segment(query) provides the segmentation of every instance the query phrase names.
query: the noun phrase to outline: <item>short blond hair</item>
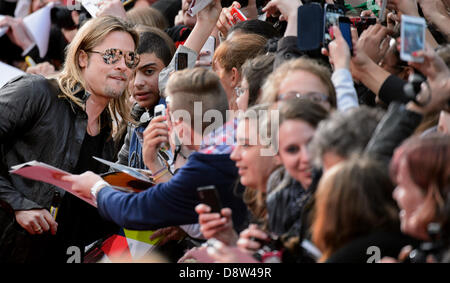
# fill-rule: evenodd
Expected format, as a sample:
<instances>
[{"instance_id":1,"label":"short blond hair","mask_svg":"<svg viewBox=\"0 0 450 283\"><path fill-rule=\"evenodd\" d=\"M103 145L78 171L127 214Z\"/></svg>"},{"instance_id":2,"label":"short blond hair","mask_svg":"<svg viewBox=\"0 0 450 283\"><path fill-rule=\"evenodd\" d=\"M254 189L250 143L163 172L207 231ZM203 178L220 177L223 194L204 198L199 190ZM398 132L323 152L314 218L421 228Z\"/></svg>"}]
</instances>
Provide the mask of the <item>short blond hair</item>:
<instances>
[{"instance_id":1,"label":"short blond hair","mask_svg":"<svg viewBox=\"0 0 450 283\"><path fill-rule=\"evenodd\" d=\"M169 79L165 90L169 97L170 103L169 103L171 112L178 110L185 110L190 114L192 127L194 129L194 120L199 119L202 121L202 132L212 123L208 122L203 122L203 114L209 110L215 110L220 112L225 122L226 110L228 110L228 102L226 94L216 73L211 70L198 67L199 68L181 70L172 74ZM202 113L195 113L194 108L194 102L202 102ZM196 117L195 114L202 115L202 117Z\"/></svg>"}]
</instances>

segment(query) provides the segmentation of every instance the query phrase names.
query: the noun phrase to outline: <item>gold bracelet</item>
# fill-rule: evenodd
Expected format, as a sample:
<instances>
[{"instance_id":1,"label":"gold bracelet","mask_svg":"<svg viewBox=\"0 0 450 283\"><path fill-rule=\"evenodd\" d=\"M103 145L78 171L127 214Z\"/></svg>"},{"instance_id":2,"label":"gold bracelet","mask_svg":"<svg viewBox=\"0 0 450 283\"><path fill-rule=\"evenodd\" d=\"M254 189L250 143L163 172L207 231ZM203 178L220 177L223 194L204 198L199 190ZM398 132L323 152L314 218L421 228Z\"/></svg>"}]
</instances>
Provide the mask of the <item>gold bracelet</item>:
<instances>
[{"instance_id":1,"label":"gold bracelet","mask_svg":"<svg viewBox=\"0 0 450 283\"><path fill-rule=\"evenodd\" d=\"M157 182L156 181L170 171L166 168L164 171L153 177L153 181Z\"/></svg>"}]
</instances>

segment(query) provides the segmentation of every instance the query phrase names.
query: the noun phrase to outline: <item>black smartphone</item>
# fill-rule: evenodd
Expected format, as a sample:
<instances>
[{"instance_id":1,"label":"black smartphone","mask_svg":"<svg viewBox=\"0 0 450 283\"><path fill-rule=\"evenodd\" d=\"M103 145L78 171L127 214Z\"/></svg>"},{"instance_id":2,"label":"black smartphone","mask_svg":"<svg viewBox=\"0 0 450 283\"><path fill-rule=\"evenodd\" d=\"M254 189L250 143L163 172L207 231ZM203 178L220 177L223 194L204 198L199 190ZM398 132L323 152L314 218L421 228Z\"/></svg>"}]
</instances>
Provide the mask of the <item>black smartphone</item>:
<instances>
[{"instance_id":1,"label":"black smartphone","mask_svg":"<svg viewBox=\"0 0 450 283\"><path fill-rule=\"evenodd\" d=\"M220 199L219 194L215 186L213 185L209 185L211 186L206 186L197 188L198 195L201 203L203 203L211 207L211 213L220 213L221 208L222 210L222 205Z\"/></svg>"},{"instance_id":2,"label":"black smartphone","mask_svg":"<svg viewBox=\"0 0 450 283\"><path fill-rule=\"evenodd\" d=\"M355 17L350 19L352 23L352 26L356 28L359 36L360 35L361 35L363 31L367 29L370 25L375 25L377 22L377 18L373 17Z\"/></svg>"},{"instance_id":3,"label":"black smartphone","mask_svg":"<svg viewBox=\"0 0 450 283\"><path fill-rule=\"evenodd\" d=\"M301 5L298 9L298 21L297 40L297 44L298 48L302 51L307 51L320 50L322 45L323 37L323 11L322 6L318 3L308 3L310 4Z\"/></svg>"},{"instance_id":4,"label":"black smartphone","mask_svg":"<svg viewBox=\"0 0 450 283\"><path fill-rule=\"evenodd\" d=\"M339 23L339 28L341 32L349 47L350 51L350 52L353 56L352 38L351 33L351 22L349 18L344 16L340 16L338 21Z\"/></svg>"},{"instance_id":5,"label":"black smartphone","mask_svg":"<svg viewBox=\"0 0 450 283\"><path fill-rule=\"evenodd\" d=\"M331 30L333 25L338 25L339 17L345 15L344 9L338 5L330 4L326 3L324 9L324 32L323 43L324 47L327 47L329 43L333 40Z\"/></svg>"},{"instance_id":6,"label":"black smartphone","mask_svg":"<svg viewBox=\"0 0 450 283\"><path fill-rule=\"evenodd\" d=\"M176 71L186 69L188 66L188 54L186 53L180 52L176 54L175 69Z\"/></svg>"}]
</instances>

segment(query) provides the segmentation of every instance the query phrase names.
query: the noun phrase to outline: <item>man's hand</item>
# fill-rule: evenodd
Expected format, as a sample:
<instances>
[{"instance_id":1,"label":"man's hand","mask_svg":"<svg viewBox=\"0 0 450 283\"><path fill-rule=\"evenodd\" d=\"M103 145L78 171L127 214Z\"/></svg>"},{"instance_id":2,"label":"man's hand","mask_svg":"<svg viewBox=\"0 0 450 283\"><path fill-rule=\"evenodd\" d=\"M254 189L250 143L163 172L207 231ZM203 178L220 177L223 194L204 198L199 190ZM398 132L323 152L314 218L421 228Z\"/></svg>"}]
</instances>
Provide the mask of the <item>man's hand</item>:
<instances>
[{"instance_id":1,"label":"man's hand","mask_svg":"<svg viewBox=\"0 0 450 283\"><path fill-rule=\"evenodd\" d=\"M220 14L222 10L221 1L219 0L213 0L209 5L197 13L197 24L200 22L210 24L210 27L214 27L216 24L219 18Z\"/></svg>"},{"instance_id":2,"label":"man's hand","mask_svg":"<svg viewBox=\"0 0 450 283\"><path fill-rule=\"evenodd\" d=\"M199 214L199 223L201 227L200 230L206 239L215 238L223 242L228 245L235 245L238 238L236 233L233 228L233 225L231 217L232 214L231 209L227 208L222 209L220 214L218 213L210 213L211 209L208 205L200 204L195 207L195 211Z\"/></svg>"},{"instance_id":3,"label":"man's hand","mask_svg":"<svg viewBox=\"0 0 450 283\"><path fill-rule=\"evenodd\" d=\"M145 130L143 134L144 139L143 148L143 156L144 164L153 172L158 171L161 167L157 159L157 153L160 146L163 142L169 143L169 138L168 125L163 121L167 121L165 116L158 116L153 118Z\"/></svg>"},{"instance_id":4,"label":"man's hand","mask_svg":"<svg viewBox=\"0 0 450 283\"><path fill-rule=\"evenodd\" d=\"M0 27L9 27L8 32L7 30L7 35L14 44L20 47L24 51L30 47L34 42L25 25L22 19L18 18L13 18L9 16L5 16L0 22Z\"/></svg>"},{"instance_id":5,"label":"man's hand","mask_svg":"<svg viewBox=\"0 0 450 283\"><path fill-rule=\"evenodd\" d=\"M123 20L127 20L127 17L125 9L122 2L119 0L112 0L108 1L103 1L98 4L99 6L99 10L96 15L97 17L109 15L117 17L122 19Z\"/></svg>"},{"instance_id":6,"label":"man's hand","mask_svg":"<svg viewBox=\"0 0 450 283\"><path fill-rule=\"evenodd\" d=\"M51 231L51 234L55 235L57 231L57 227L58 225L48 211L44 209L35 209L33 210L21 210L15 211L15 215L17 223L22 227L29 233L33 235L37 234L41 234L48 231Z\"/></svg>"},{"instance_id":7,"label":"man's hand","mask_svg":"<svg viewBox=\"0 0 450 283\"><path fill-rule=\"evenodd\" d=\"M407 107L411 110L416 111L420 113L425 114L444 109L444 110L449 108L448 102L450 101L450 71L443 60L428 46L427 47L426 51L418 51L413 53L413 56L421 57L425 58L423 63L411 62L407 63L416 69L426 76L429 86L429 90L422 85L422 92L426 92L431 91L431 101L427 104L421 107L416 105L412 102L408 103Z\"/></svg>"},{"instance_id":8,"label":"man's hand","mask_svg":"<svg viewBox=\"0 0 450 283\"><path fill-rule=\"evenodd\" d=\"M367 66L374 63L372 59L366 54L364 42L358 39L357 33L352 28L353 51L353 56L350 62L350 68L353 78L360 81L361 80L361 76L366 70ZM361 35L361 38L367 31L366 29ZM357 39L355 42L355 38Z\"/></svg>"},{"instance_id":9,"label":"man's hand","mask_svg":"<svg viewBox=\"0 0 450 283\"><path fill-rule=\"evenodd\" d=\"M26 72L32 74L36 74L41 75L45 77L50 76L56 73L55 69L53 65L47 62L42 62L44 63L40 63L35 66L28 67L26 70Z\"/></svg>"},{"instance_id":10,"label":"man's hand","mask_svg":"<svg viewBox=\"0 0 450 283\"><path fill-rule=\"evenodd\" d=\"M181 240L187 236L187 234L184 230L177 226L170 226L172 227L161 228L156 231L150 236L150 240L155 240L160 237L163 237L159 243L157 245L161 246L172 240L177 240L175 241Z\"/></svg>"},{"instance_id":11,"label":"man's hand","mask_svg":"<svg viewBox=\"0 0 450 283\"><path fill-rule=\"evenodd\" d=\"M61 177L62 182L63 181L70 182L72 183L72 190L80 196L87 198L91 198L91 188L99 181L103 180L100 176L90 171L86 171L88 172L85 172L80 175L65 175Z\"/></svg>"},{"instance_id":12,"label":"man's hand","mask_svg":"<svg viewBox=\"0 0 450 283\"><path fill-rule=\"evenodd\" d=\"M281 20L285 20L289 22L289 20L295 17L296 20L297 16L298 7L302 5L302 2L299 0L272 0L263 8L262 12L267 12L267 16L269 17L274 14L276 14L277 10L281 13Z\"/></svg>"},{"instance_id":13,"label":"man's hand","mask_svg":"<svg viewBox=\"0 0 450 283\"><path fill-rule=\"evenodd\" d=\"M363 50L366 55L373 61L378 64L383 58L389 48L390 39L392 39L387 35L390 31L385 27L379 24L375 24L377 25L372 25L364 31L358 41L359 50Z\"/></svg>"}]
</instances>

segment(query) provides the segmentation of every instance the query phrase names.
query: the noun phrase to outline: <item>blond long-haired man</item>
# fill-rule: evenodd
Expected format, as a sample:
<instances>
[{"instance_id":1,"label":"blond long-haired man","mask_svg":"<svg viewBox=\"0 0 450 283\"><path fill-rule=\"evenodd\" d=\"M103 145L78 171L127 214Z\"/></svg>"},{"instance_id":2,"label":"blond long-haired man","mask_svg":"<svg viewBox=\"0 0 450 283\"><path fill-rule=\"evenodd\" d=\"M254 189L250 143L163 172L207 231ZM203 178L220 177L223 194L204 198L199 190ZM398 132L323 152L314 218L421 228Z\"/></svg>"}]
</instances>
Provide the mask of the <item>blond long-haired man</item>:
<instances>
[{"instance_id":1,"label":"blond long-haired man","mask_svg":"<svg viewBox=\"0 0 450 283\"><path fill-rule=\"evenodd\" d=\"M33 182L8 173L8 169L14 165L33 160L44 162L72 173L80 173L90 169L100 174L108 170L91 158L96 155L109 160L115 160L113 129L122 121L131 121L127 101L127 90L128 80L139 61L135 51L138 44L138 35L128 24L117 18L107 16L96 18L87 22L78 32L67 49L65 65L61 73L50 79L35 75L25 75L12 80L0 90L0 261L18 262L53 261L81 261L85 246L115 230L116 226L101 219L95 208L53 186L40 182ZM58 207L57 215L51 215L52 207ZM81 253L80 258L72 258L78 249Z\"/></svg>"}]
</instances>

